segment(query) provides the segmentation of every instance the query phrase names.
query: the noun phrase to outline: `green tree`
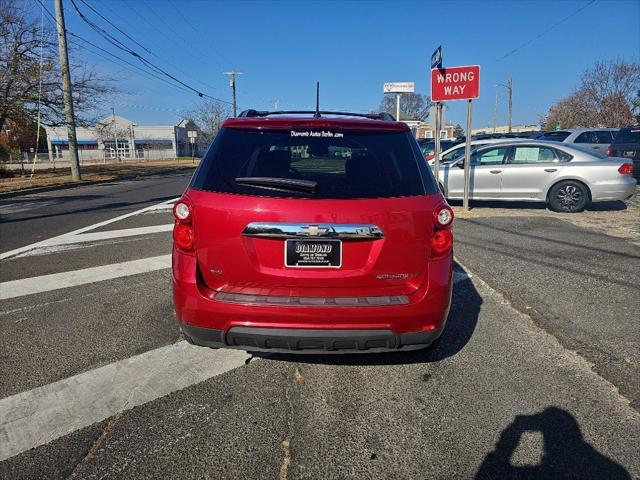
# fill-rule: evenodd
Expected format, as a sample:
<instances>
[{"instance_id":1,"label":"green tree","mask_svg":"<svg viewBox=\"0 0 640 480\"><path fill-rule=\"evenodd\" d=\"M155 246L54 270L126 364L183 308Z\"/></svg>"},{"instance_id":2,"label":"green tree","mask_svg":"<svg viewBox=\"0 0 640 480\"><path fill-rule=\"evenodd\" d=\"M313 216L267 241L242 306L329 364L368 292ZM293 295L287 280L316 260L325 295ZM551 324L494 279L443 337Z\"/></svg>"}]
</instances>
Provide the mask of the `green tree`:
<instances>
[{"instance_id":1,"label":"green tree","mask_svg":"<svg viewBox=\"0 0 640 480\"><path fill-rule=\"evenodd\" d=\"M453 131L453 135L457 138L465 136L465 132L463 128L460 124L456 124Z\"/></svg>"}]
</instances>

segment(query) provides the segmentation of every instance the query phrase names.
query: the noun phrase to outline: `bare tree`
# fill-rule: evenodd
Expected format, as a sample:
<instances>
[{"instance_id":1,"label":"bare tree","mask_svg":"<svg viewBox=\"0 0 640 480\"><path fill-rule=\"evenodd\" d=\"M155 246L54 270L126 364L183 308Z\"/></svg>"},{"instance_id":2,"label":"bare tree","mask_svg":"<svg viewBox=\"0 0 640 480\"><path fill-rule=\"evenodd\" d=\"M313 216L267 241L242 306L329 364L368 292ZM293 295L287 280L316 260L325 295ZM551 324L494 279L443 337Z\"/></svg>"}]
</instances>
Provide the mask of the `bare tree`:
<instances>
[{"instance_id":1,"label":"bare tree","mask_svg":"<svg viewBox=\"0 0 640 480\"><path fill-rule=\"evenodd\" d=\"M634 122L634 115L640 114L637 97L640 86L640 63L627 63L622 60L618 59L613 61L603 62L597 62L594 67L584 72L579 87L566 98L560 100L550 107L549 111L545 118L548 130L553 129L558 125L562 128L593 127L624 127Z\"/></svg>"},{"instance_id":2,"label":"bare tree","mask_svg":"<svg viewBox=\"0 0 640 480\"><path fill-rule=\"evenodd\" d=\"M415 120L426 121L429 116L429 109L433 104L429 96L413 93L402 93L400 101L400 117L404 120ZM380 111L384 111L396 116L396 99L395 95L385 95L379 107Z\"/></svg>"},{"instance_id":3,"label":"bare tree","mask_svg":"<svg viewBox=\"0 0 640 480\"><path fill-rule=\"evenodd\" d=\"M191 110L185 113L185 117L193 121L198 127L202 134L202 141L207 144L211 143L218 132L223 122L231 116L231 111L228 105L212 100L208 100L200 104Z\"/></svg>"},{"instance_id":4,"label":"bare tree","mask_svg":"<svg viewBox=\"0 0 640 480\"><path fill-rule=\"evenodd\" d=\"M33 15L22 0L0 0L0 131L8 117L19 123L25 116L31 119L35 119L38 103L38 97L40 88L40 107L42 123L59 126L64 120L64 114L61 81L57 64L57 46L53 29L50 23L46 22L41 29L40 20ZM90 112L94 111L113 90L109 83L113 79L102 76L86 63L81 61L73 61L71 67L75 109L80 121Z\"/></svg>"}]
</instances>

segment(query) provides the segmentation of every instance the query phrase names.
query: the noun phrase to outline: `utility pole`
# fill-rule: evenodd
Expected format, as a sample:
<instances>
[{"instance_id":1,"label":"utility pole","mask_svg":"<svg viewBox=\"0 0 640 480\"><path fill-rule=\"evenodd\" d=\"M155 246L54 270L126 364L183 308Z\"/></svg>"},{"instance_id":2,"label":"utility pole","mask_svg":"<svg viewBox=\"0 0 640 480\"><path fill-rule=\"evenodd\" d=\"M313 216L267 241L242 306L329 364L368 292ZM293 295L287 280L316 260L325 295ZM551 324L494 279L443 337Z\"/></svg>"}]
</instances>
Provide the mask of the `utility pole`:
<instances>
[{"instance_id":1,"label":"utility pole","mask_svg":"<svg viewBox=\"0 0 640 480\"><path fill-rule=\"evenodd\" d=\"M278 111L278 106L280 102L281 101L277 99L273 99L275 100L272 100L274 107L274 111Z\"/></svg>"},{"instance_id":2,"label":"utility pole","mask_svg":"<svg viewBox=\"0 0 640 480\"><path fill-rule=\"evenodd\" d=\"M232 87L233 103L233 117L237 117L237 113L236 90L236 76L244 74L242 73L244 72L239 72L234 69L233 71L229 72L223 72L224 75L229 75L231 78L230 83L231 89Z\"/></svg>"},{"instance_id":3,"label":"utility pole","mask_svg":"<svg viewBox=\"0 0 640 480\"><path fill-rule=\"evenodd\" d=\"M115 156L116 160L119 160L118 146L117 129L116 121L115 110L116 109L112 108L112 115L113 121L112 119L113 127L113 132L115 144Z\"/></svg>"},{"instance_id":4,"label":"utility pole","mask_svg":"<svg viewBox=\"0 0 640 480\"><path fill-rule=\"evenodd\" d=\"M75 181L81 181L81 176L78 155L75 120L69 64L64 13L62 4L62 0L54 0L55 8L59 52L63 91L63 99L65 107L65 118L67 126L70 160L72 179Z\"/></svg>"},{"instance_id":5,"label":"utility pole","mask_svg":"<svg viewBox=\"0 0 640 480\"><path fill-rule=\"evenodd\" d=\"M396 120L399 121L400 121L400 103L401 93L396 93Z\"/></svg>"},{"instance_id":6,"label":"utility pole","mask_svg":"<svg viewBox=\"0 0 640 480\"><path fill-rule=\"evenodd\" d=\"M508 81L509 99L509 121L508 132L512 134L512 102L513 90L512 77L510 74Z\"/></svg>"}]
</instances>

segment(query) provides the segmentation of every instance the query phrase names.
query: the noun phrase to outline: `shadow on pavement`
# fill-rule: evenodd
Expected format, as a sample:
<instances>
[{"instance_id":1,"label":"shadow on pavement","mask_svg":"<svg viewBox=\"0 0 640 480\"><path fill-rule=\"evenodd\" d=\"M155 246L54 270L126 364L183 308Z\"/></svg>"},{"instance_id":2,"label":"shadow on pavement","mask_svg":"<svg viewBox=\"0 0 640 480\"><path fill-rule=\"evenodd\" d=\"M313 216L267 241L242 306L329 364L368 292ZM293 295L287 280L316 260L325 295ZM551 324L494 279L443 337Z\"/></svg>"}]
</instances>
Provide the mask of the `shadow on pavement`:
<instances>
[{"instance_id":1,"label":"shadow on pavement","mask_svg":"<svg viewBox=\"0 0 640 480\"><path fill-rule=\"evenodd\" d=\"M366 354L301 354L250 352L253 356L270 360L317 364L338 365L389 365L412 364L436 362L455 355L464 348L471 338L478 321L482 299L470 280L466 279L454 285L451 306L445 330L441 337L429 348L413 351ZM462 273L466 272L456 264L456 270Z\"/></svg>"},{"instance_id":2,"label":"shadow on pavement","mask_svg":"<svg viewBox=\"0 0 640 480\"><path fill-rule=\"evenodd\" d=\"M470 202L470 206L478 208L490 208L513 209L546 210L547 208L546 204L542 202L506 201L486 201L474 200ZM616 211L625 210L628 208L625 202L621 201L607 201L603 202L591 203L586 206L585 211ZM462 206L462 201L452 199L447 202L453 206Z\"/></svg>"},{"instance_id":3,"label":"shadow on pavement","mask_svg":"<svg viewBox=\"0 0 640 480\"><path fill-rule=\"evenodd\" d=\"M628 479L632 478L624 467L599 452L585 441L577 421L569 412L557 407L550 407L541 412L533 415L516 416L515 420L503 431L493 451L487 455L476 474L476 480L501 479ZM518 446L522 437L525 432L538 432L543 436L544 452L538 465L512 465L512 457Z\"/></svg>"}]
</instances>

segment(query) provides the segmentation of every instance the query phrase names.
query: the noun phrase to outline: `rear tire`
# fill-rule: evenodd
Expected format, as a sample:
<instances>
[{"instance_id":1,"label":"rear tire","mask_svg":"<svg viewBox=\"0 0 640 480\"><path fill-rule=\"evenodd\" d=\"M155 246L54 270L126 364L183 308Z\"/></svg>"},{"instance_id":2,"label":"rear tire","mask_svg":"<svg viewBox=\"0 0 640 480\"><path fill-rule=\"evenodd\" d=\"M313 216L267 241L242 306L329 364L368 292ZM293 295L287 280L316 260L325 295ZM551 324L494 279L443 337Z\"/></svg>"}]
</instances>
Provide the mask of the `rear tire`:
<instances>
[{"instance_id":1,"label":"rear tire","mask_svg":"<svg viewBox=\"0 0 640 480\"><path fill-rule=\"evenodd\" d=\"M575 213L583 211L589 201L589 192L585 185L577 181L570 180L560 182L551 188L548 195L548 205L551 210L558 212Z\"/></svg>"}]
</instances>

